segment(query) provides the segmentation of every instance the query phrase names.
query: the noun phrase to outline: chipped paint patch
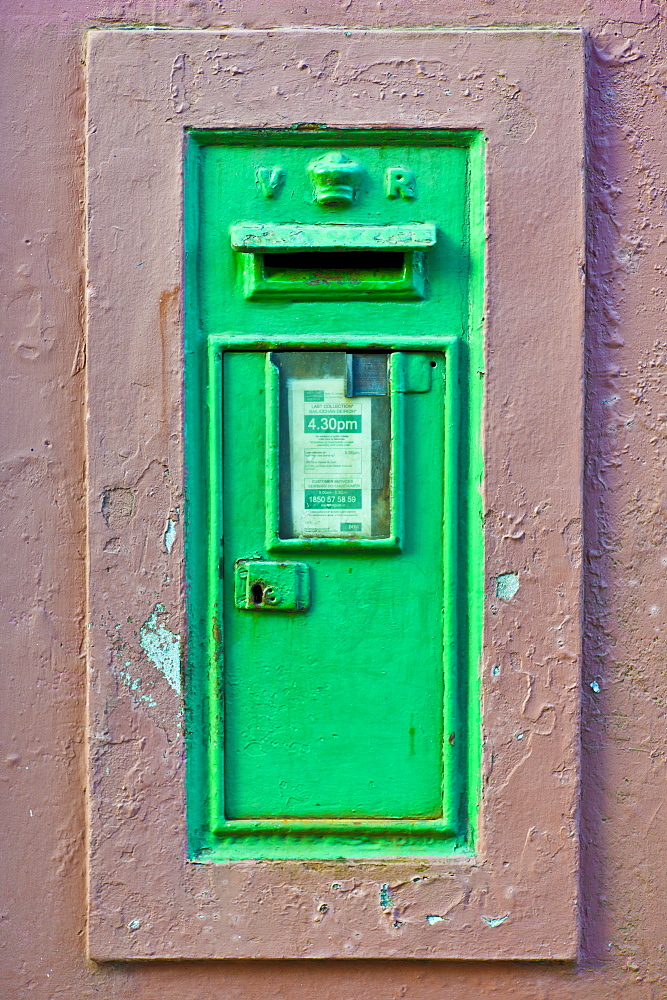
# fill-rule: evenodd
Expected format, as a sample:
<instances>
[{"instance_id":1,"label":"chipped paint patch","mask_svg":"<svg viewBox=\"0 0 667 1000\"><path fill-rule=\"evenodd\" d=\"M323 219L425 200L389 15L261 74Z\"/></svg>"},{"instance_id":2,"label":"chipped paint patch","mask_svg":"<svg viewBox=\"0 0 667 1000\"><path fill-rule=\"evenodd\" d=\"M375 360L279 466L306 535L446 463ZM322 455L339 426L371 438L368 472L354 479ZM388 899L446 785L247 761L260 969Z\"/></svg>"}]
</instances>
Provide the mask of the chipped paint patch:
<instances>
[{"instance_id":1,"label":"chipped paint patch","mask_svg":"<svg viewBox=\"0 0 667 1000\"><path fill-rule=\"evenodd\" d=\"M115 531L123 529L128 524L134 513L135 507L135 492L129 488L121 487L107 487L102 494L101 513L108 528Z\"/></svg>"},{"instance_id":2,"label":"chipped paint patch","mask_svg":"<svg viewBox=\"0 0 667 1000\"><path fill-rule=\"evenodd\" d=\"M509 914L507 914L497 917L488 917L482 916L481 919L485 923L490 927L494 928L502 924L509 918Z\"/></svg>"},{"instance_id":3,"label":"chipped paint patch","mask_svg":"<svg viewBox=\"0 0 667 1000\"><path fill-rule=\"evenodd\" d=\"M132 665L132 660L124 660L122 667L117 667L117 673L118 677L126 686L129 690L137 699L146 703L152 708L157 707L157 703L150 693L146 692L145 688L153 687L154 682L150 680L145 680L140 677L133 676L129 669ZM119 658L127 654L124 644L121 643L114 651L114 656ZM116 625L113 630L120 629L120 625Z\"/></svg>"},{"instance_id":4,"label":"chipped paint patch","mask_svg":"<svg viewBox=\"0 0 667 1000\"><path fill-rule=\"evenodd\" d=\"M128 688L132 692L142 701L146 702L149 706L153 708L157 707L157 703L149 694L143 693L141 689L142 683L141 678L133 677L128 670L124 669L119 671L118 676Z\"/></svg>"},{"instance_id":5,"label":"chipped paint patch","mask_svg":"<svg viewBox=\"0 0 667 1000\"><path fill-rule=\"evenodd\" d=\"M514 597L519 588L519 577L517 573L510 572L501 574L496 577L496 598L508 601Z\"/></svg>"},{"instance_id":6,"label":"chipped paint patch","mask_svg":"<svg viewBox=\"0 0 667 1000\"><path fill-rule=\"evenodd\" d=\"M181 635L171 632L158 617L166 612L164 605L157 603L148 619L140 628L140 643L150 662L165 678L174 691L179 694L181 690L181 666L180 661Z\"/></svg>"},{"instance_id":7,"label":"chipped paint patch","mask_svg":"<svg viewBox=\"0 0 667 1000\"><path fill-rule=\"evenodd\" d=\"M440 915L434 914L432 915L427 915L426 920L429 925L433 925L444 921L446 918Z\"/></svg>"},{"instance_id":8,"label":"chipped paint patch","mask_svg":"<svg viewBox=\"0 0 667 1000\"><path fill-rule=\"evenodd\" d=\"M380 891L380 905L382 909L387 909L393 907L394 904L389 891L389 887L386 883L382 885Z\"/></svg>"},{"instance_id":9,"label":"chipped paint patch","mask_svg":"<svg viewBox=\"0 0 667 1000\"><path fill-rule=\"evenodd\" d=\"M176 521L171 518L169 518L166 523L165 529L163 533L163 545L164 551L168 554L170 553L176 538Z\"/></svg>"}]
</instances>

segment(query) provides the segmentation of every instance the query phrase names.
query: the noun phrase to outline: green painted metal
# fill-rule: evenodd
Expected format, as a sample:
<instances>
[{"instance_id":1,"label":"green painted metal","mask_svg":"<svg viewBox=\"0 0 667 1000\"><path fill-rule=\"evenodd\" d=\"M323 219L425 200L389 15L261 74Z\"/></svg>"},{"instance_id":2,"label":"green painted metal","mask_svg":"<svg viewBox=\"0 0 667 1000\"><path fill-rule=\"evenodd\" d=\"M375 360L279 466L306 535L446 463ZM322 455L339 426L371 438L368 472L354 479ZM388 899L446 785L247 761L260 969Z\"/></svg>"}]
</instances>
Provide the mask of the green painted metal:
<instances>
[{"instance_id":1,"label":"green painted metal","mask_svg":"<svg viewBox=\"0 0 667 1000\"><path fill-rule=\"evenodd\" d=\"M300 300L321 299L329 301L342 298L387 300L423 298L426 292L424 251L436 246L436 226L429 223L375 226L334 224L302 225L247 222L232 225L230 242L233 249L244 255L237 260L241 275L241 282L245 298L253 299L297 296Z\"/></svg>"},{"instance_id":2,"label":"green painted metal","mask_svg":"<svg viewBox=\"0 0 667 1000\"><path fill-rule=\"evenodd\" d=\"M337 250L368 250L379 249L404 250L427 249L436 245L436 226L431 223L415 223L407 225L361 225L329 224L305 225L261 223L241 223L230 226L230 245L237 251L253 252L268 250L289 250L302 251L314 249Z\"/></svg>"},{"instance_id":3,"label":"green painted metal","mask_svg":"<svg viewBox=\"0 0 667 1000\"><path fill-rule=\"evenodd\" d=\"M441 856L474 849L479 783L479 660L482 610L481 432L484 217L483 139L477 132L300 129L190 133L186 161L186 351L187 559L189 623L188 712L188 810L191 852L203 859ZM390 522L380 537L284 538L280 512L281 468L287 454L282 419L286 390L273 352L375 352L388 354L390 424L384 444L391 470ZM239 584L239 566L251 567L260 582L280 591L277 553L286 548L307 571L310 606L278 614L263 599L254 609L248 576ZM290 253L342 251L319 268L287 265L289 290L271 285L269 256L286 248ZM421 297L397 298L388 283L419 257ZM403 251L402 271L381 275L374 252L390 245ZM248 295L248 260L268 289Z\"/></svg>"},{"instance_id":4,"label":"green painted metal","mask_svg":"<svg viewBox=\"0 0 667 1000\"><path fill-rule=\"evenodd\" d=\"M324 255L309 255L307 267L304 261L305 254L295 254L295 263L304 262L304 266L282 267L285 255L243 253L240 257L239 267L243 292L246 298L251 300L285 298L291 301L296 297L301 301L312 300L332 301L342 299L369 300L415 300L425 297L425 265L422 252L407 252L400 255L400 265L388 267L379 265L361 270L327 266L311 258Z\"/></svg>"},{"instance_id":5,"label":"green painted metal","mask_svg":"<svg viewBox=\"0 0 667 1000\"><path fill-rule=\"evenodd\" d=\"M248 610L261 613L268 611L277 612L307 611L310 603L310 591L309 568L306 564L293 562L277 562L260 559L238 559L234 567L235 607L240 610Z\"/></svg>"}]
</instances>

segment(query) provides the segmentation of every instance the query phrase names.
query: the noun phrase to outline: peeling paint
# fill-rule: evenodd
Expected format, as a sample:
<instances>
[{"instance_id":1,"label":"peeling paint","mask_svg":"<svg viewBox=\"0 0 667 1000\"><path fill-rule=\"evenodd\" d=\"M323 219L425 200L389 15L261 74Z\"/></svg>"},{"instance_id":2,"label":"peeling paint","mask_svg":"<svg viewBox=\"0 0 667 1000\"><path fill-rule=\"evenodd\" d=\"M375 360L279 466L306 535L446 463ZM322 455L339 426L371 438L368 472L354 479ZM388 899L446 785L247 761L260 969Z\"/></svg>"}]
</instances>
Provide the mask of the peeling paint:
<instances>
[{"instance_id":1,"label":"peeling paint","mask_svg":"<svg viewBox=\"0 0 667 1000\"><path fill-rule=\"evenodd\" d=\"M429 925L433 925L444 921L446 919L442 915L427 915L426 920Z\"/></svg>"},{"instance_id":2,"label":"peeling paint","mask_svg":"<svg viewBox=\"0 0 667 1000\"><path fill-rule=\"evenodd\" d=\"M393 907L394 903L390 894L388 884L384 883L381 887L380 892L380 905L383 910Z\"/></svg>"},{"instance_id":3,"label":"peeling paint","mask_svg":"<svg viewBox=\"0 0 667 1000\"><path fill-rule=\"evenodd\" d=\"M133 490L123 487L107 487L102 493L101 512L107 527L116 531L121 530L128 524L134 513L135 507L135 494Z\"/></svg>"},{"instance_id":4,"label":"peeling paint","mask_svg":"<svg viewBox=\"0 0 667 1000\"><path fill-rule=\"evenodd\" d=\"M124 669L119 671L118 676L133 694L153 708L157 707L157 703L153 697L148 694L142 692L142 678L133 676L128 670Z\"/></svg>"},{"instance_id":5,"label":"peeling paint","mask_svg":"<svg viewBox=\"0 0 667 1000\"><path fill-rule=\"evenodd\" d=\"M496 598L508 601L514 597L519 588L519 577L517 573L511 572L499 574L496 578Z\"/></svg>"},{"instance_id":6,"label":"peeling paint","mask_svg":"<svg viewBox=\"0 0 667 1000\"><path fill-rule=\"evenodd\" d=\"M140 630L140 643L150 662L165 678L175 692L181 694L181 666L180 661L181 635L171 632L158 617L166 612L164 605L157 603L149 618L142 626Z\"/></svg>"},{"instance_id":7,"label":"peeling paint","mask_svg":"<svg viewBox=\"0 0 667 1000\"><path fill-rule=\"evenodd\" d=\"M498 917L488 917L482 916L481 919L485 923L490 927L494 928L502 924L509 918L509 914L505 914Z\"/></svg>"},{"instance_id":8,"label":"peeling paint","mask_svg":"<svg viewBox=\"0 0 667 1000\"><path fill-rule=\"evenodd\" d=\"M167 521L163 534L163 547L167 554L170 553L176 538L176 521L170 517Z\"/></svg>"},{"instance_id":9,"label":"peeling paint","mask_svg":"<svg viewBox=\"0 0 667 1000\"><path fill-rule=\"evenodd\" d=\"M497 100L500 104L501 112L500 120L506 123L508 138L524 143L528 141L534 133L537 126L537 119L535 115L526 105L521 98L521 88L507 79L504 73L499 73L492 78L491 84Z\"/></svg>"}]
</instances>

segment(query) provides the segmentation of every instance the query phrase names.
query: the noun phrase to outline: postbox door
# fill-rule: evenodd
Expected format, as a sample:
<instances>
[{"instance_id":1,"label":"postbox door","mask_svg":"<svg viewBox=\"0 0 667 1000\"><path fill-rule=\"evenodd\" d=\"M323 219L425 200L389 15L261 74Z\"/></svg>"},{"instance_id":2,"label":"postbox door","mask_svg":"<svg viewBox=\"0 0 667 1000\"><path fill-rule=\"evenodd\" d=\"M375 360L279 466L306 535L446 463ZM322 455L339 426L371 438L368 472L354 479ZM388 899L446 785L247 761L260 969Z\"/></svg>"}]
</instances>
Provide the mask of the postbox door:
<instances>
[{"instance_id":1,"label":"postbox door","mask_svg":"<svg viewBox=\"0 0 667 1000\"><path fill-rule=\"evenodd\" d=\"M445 361L442 353L419 355L417 383L400 385L397 355L385 354L388 387L384 396L344 394L345 352L302 355L283 353L228 351L222 357L222 698L224 706L220 748L221 803L226 821L257 819L438 819L443 809L443 559ZM315 467L309 480L298 455ZM363 381L347 391L365 391Z\"/></svg>"}]
</instances>

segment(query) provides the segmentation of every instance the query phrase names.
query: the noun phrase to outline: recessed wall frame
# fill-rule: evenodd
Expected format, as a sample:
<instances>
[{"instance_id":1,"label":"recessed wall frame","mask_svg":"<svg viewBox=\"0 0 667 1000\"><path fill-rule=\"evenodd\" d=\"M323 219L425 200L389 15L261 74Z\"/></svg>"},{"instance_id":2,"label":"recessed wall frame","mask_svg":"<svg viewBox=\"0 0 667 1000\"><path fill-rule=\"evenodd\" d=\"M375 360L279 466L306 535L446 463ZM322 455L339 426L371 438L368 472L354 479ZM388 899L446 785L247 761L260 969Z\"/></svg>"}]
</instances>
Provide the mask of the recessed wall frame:
<instances>
[{"instance_id":1,"label":"recessed wall frame","mask_svg":"<svg viewBox=\"0 0 667 1000\"><path fill-rule=\"evenodd\" d=\"M584 52L582 33L574 29L225 30L224 48L247 73L219 74L215 59L220 31L91 30L87 55L89 614L89 955L97 961L239 958L368 958L573 960L578 951L578 715L581 567L571 556L581 521L583 266ZM188 130L285 129L316 121L330 129L433 129L475 131L484 136L487 228L485 354L473 371L484 394L483 440L485 553L484 640L480 662L482 761L478 824L472 854L396 859L216 862L188 852L198 828L186 820L185 726L180 667L188 638L182 548L182 401L183 149ZM304 78L292 55L318 66L334 50L341 53L338 76ZM132 512L108 517L117 490L131 491ZM420 187L395 186L386 189L405 211ZM367 70L380 64L394 66L404 84L399 88ZM497 83L499 65L520 96L508 106ZM205 703L188 701L190 724L208 726ZM496 586L496 577L512 572L520 585L511 597ZM280 198L280 178L266 162L265 190ZM190 478L205 456L193 454L187 473ZM196 761L187 772L187 783L200 781ZM197 291L187 288L190 321ZM323 900L328 918L311 920Z\"/></svg>"}]
</instances>

